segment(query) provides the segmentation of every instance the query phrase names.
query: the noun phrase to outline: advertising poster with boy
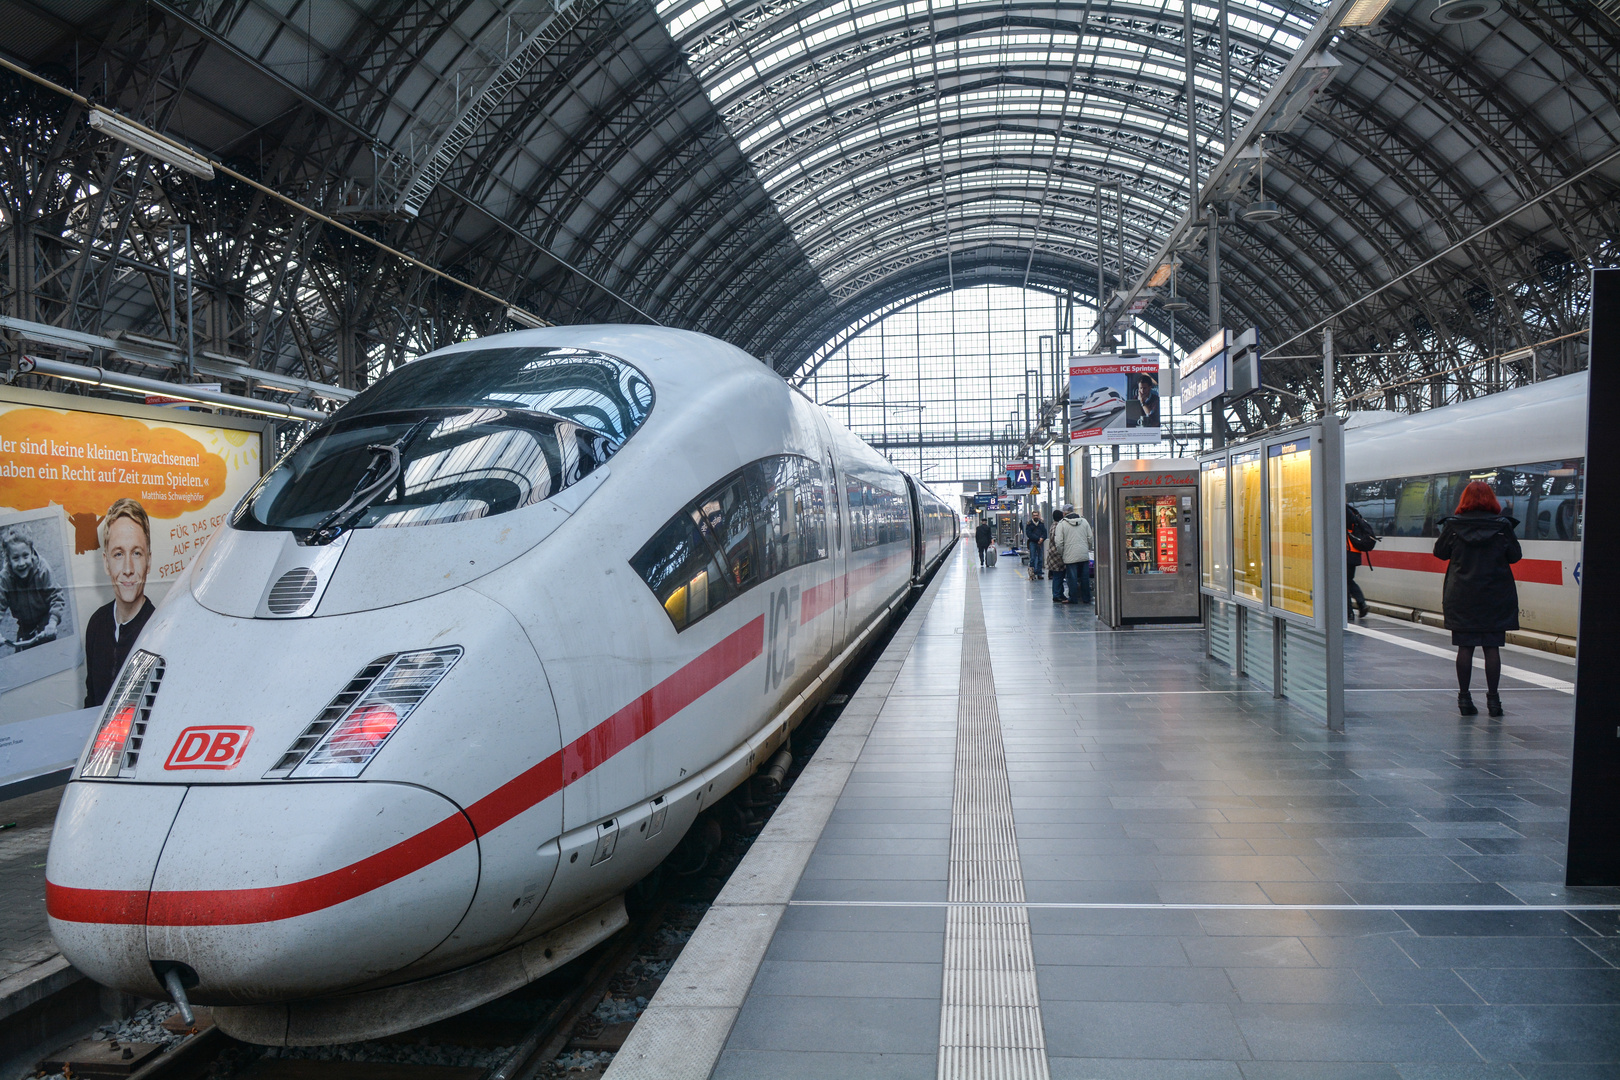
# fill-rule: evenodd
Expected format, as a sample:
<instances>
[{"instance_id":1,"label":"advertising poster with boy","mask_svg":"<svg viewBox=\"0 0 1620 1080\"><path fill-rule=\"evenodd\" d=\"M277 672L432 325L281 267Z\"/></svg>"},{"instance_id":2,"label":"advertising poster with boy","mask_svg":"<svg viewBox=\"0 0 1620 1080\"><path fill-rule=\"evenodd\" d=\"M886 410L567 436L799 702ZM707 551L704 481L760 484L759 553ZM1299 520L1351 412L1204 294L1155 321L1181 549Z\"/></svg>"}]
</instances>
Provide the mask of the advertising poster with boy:
<instances>
[{"instance_id":1,"label":"advertising poster with boy","mask_svg":"<svg viewBox=\"0 0 1620 1080\"><path fill-rule=\"evenodd\" d=\"M1069 366L1070 396L1070 439L1072 444L1126 444L1159 442L1161 437L1161 416L1159 386L1159 357L1152 353L1130 358L1108 354L1070 357Z\"/></svg>"},{"instance_id":2,"label":"advertising poster with boy","mask_svg":"<svg viewBox=\"0 0 1620 1080\"><path fill-rule=\"evenodd\" d=\"M262 474L266 447L263 422L0 387L0 785L68 766L76 757L94 718L71 715L101 705L150 616L187 565Z\"/></svg>"}]
</instances>

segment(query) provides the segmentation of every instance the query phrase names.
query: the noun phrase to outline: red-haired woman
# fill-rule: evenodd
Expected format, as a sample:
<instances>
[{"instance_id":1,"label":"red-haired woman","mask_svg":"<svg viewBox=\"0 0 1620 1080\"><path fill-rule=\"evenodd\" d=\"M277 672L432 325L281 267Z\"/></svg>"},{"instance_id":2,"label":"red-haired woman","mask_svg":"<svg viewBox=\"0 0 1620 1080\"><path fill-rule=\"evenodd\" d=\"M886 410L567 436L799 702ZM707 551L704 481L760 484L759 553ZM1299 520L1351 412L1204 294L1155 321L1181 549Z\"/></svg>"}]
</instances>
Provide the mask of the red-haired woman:
<instances>
[{"instance_id":1,"label":"red-haired woman","mask_svg":"<svg viewBox=\"0 0 1620 1080\"><path fill-rule=\"evenodd\" d=\"M1469 691L1474 647L1483 648L1487 685L1487 710L1492 717L1504 715L1498 691L1501 664L1499 650L1505 643L1505 631L1519 629L1517 591L1510 567L1523 556L1514 531L1518 521L1502 514L1501 505L1487 483L1475 480L1465 487L1454 516L1444 519L1433 553L1437 558L1449 561L1444 583L1443 608L1446 627L1452 631L1453 644L1457 646L1458 708L1464 717L1478 714Z\"/></svg>"}]
</instances>

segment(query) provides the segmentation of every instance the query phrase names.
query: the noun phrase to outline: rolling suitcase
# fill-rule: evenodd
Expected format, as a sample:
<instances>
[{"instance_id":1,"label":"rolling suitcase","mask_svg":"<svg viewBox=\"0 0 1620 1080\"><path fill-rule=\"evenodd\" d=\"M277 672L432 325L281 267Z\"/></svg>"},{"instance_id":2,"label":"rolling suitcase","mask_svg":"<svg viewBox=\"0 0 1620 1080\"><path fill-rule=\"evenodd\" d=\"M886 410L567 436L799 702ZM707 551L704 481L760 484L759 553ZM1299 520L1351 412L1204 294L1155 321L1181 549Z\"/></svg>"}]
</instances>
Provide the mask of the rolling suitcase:
<instances>
[{"instance_id":1,"label":"rolling suitcase","mask_svg":"<svg viewBox=\"0 0 1620 1080\"><path fill-rule=\"evenodd\" d=\"M986 563L987 567L993 568L997 565L998 553L996 546L992 546L986 549Z\"/></svg>"}]
</instances>

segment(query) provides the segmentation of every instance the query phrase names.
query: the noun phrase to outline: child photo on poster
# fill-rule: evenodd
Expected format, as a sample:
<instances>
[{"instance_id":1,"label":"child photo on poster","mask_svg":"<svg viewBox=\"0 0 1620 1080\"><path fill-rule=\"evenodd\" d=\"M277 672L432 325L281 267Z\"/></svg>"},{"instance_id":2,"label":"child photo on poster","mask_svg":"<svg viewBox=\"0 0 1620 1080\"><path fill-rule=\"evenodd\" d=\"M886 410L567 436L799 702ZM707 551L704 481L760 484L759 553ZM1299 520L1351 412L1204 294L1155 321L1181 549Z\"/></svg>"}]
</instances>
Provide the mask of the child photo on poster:
<instances>
[{"instance_id":1,"label":"child photo on poster","mask_svg":"<svg viewBox=\"0 0 1620 1080\"><path fill-rule=\"evenodd\" d=\"M77 626L68 569L66 524L59 508L25 513L0 511L0 654L0 689L23 685L78 665L79 658Z\"/></svg>"}]
</instances>

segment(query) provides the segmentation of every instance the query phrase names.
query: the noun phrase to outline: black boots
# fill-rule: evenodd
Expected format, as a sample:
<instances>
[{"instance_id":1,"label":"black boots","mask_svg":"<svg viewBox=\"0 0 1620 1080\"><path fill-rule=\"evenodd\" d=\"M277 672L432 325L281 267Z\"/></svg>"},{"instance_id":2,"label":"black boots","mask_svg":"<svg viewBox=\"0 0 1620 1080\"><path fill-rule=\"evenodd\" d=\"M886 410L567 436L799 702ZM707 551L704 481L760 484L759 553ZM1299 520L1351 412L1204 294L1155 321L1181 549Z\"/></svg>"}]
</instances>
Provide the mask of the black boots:
<instances>
[{"instance_id":1,"label":"black boots","mask_svg":"<svg viewBox=\"0 0 1620 1080\"><path fill-rule=\"evenodd\" d=\"M1459 713L1464 716L1473 716L1478 714L1478 710L1472 700L1470 692L1466 690L1459 691L1457 701Z\"/></svg>"},{"instance_id":2,"label":"black boots","mask_svg":"<svg viewBox=\"0 0 1620 1080\"><path fill-rule=\"evenodd\" d=\"M1488 691L1487 696L1487 711L1489 716L1494 717L1500 717L1504 715L1501 701L1498 693L1494 691Z\"/></svg>"}]
</instances>

